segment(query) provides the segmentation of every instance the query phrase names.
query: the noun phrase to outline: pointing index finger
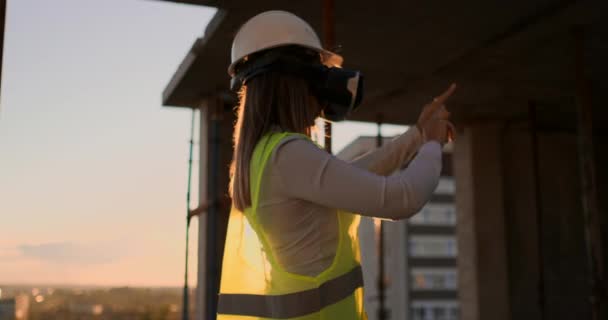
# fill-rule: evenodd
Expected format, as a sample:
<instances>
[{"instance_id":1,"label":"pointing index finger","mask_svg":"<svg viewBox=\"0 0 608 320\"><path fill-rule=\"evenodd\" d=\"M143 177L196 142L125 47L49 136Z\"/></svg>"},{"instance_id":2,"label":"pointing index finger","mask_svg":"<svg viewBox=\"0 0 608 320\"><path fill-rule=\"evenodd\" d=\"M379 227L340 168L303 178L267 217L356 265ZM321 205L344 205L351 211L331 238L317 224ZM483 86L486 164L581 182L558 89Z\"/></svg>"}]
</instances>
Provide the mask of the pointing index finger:
<instances>
[{"instance_id":1,"label":"pointing index finger","mask_svg":"<svg viewBox=\"0 0 608 320\"><path fill-rule=\"evenodd\" d=\"M444 104L447 99L452 95L456 88L456 84L451 84L449 88L443 93L441 95L434 99L434 103L439 104Z\"/></svg>"}]
</instances>

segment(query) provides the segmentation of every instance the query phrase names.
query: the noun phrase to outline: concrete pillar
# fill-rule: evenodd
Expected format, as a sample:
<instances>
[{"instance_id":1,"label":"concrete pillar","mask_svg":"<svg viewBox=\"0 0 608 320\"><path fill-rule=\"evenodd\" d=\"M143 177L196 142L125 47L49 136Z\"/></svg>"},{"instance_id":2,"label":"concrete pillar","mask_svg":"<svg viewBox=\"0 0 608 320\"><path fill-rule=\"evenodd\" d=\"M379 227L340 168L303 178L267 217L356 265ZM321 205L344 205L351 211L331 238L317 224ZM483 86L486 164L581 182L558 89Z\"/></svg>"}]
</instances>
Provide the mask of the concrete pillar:
<instances>
[{"instance_id":1,"label":"concrete pillar","mask_svg":"<svg viewBox=\"0 0 608 320\"><path fill-rule=\"evenodd\" d=\"M544 308L539 294L541 253L539 249L539 227L537 223L541 219L537 216L543 214L542 203L536 203L536 183L541 183L536 178L534 162L532 137L526 123L517 125L505 125L502 149L503 158L508 158L508 163L504 165L503 177L505 221L507 226L508 252L509 260L508 264L511 311L512 319L541 319L541 308ZM540 200L544 198L541 193Z\"/></svg>"},{"instance_id":2,"label":"concrete pillar","mask_svg":"<svg viewBox=\"0 0 608 320\"><path fill-rule=\"evenodd\" d=\"M204 213L198 216L198 253L197 276L197 285L194 303L195 307L195 320L201 320L205 319L206 283L206 270L207 266L206 259L206 241L207 215ZM209 114L208 109L204 105L200 107L199 138L199 198L199 207L207 202L207 196L208 190L207 186L208 166L207 167L208 159L208 126Z\"/></svg>"},{"instance_id":3,"label":"concrete pillar","mask_svg":"<svg viewBox=\"0 0 608 320\"><path fill-rule=\"evenodd\" d=\"M588 271L586 264L583 221L580 197L580 185L575 132L564 125L557 126L540 117L537 135L538 172L535 173L532 138L528 124L524 121L495 125L470 125L458 136L454 151L454 165L456 181L456 203L458 212L459 284L462 319L540 319L543 313L545 319L588 319L590 315Z\"/></svg>"},{"instance_id":4,"label":"concrete pillar","mask_svg":"<svg viewBox=\"0 0 608 320\"><path fill-rule=\"evenodd\" d=\"M584 229L580 190L580 179L577 152L577 143L575 134L556 132L540 132L539 137L540 183L542 195L541 206L543 217L542 235L545 287L545 318L553 320L570 319L591 319L589 299L589 277L585 252Z\"/></svg>"},{"instance_id":5,"label":"concrete pillar","mask_svg":"<svg viewBox=\"0 0 608 320\"><path fill-rule=\"evenodd\" d=\"M215 226L209 226L207 212L203 212L199 217L198 262L197 274L198 278L196 301L196 320L207 319L207 281L210 281L210 258L206 239L209 232L213 232L216 237L215 260L217 264L217 278L221 277L221 267L230 207L225 201L228 197L229 173L229 166L232 159L233 147L232 149L233 126L236 116L231 112L232 106L218 96L205 99L200 111L200 135L199 142L200 146L199 179L199 205L204 205L209 203L213 200L217 201L215 221ZM216 157L217 165L217 172L213 172L209 165L212 157ZM216 143L218 147L218 155L211 154L211 148ZM211 186L213 174L217 174L217 185ZM211 199L211 187L215 188L217 198ZM215 138L213 131L213 125L217 126Z\"/></svg>"},{"instance_id":6,"label":"concrete pillar","mask_svg":"<svg viewBox=\"0 0 608 320\"><path fill-rule=\"evenodd\" d=\"M490 319L499 320L510 319L507 265L507 251L505 231L502 166L504 160L501 156L501 129L499 125L492 124L468 125L460 134L454 145L454 173L456 184L456 201L457 219L459 294L461 305L461 319L469 320Z\"/></svg>"}]
</instances>

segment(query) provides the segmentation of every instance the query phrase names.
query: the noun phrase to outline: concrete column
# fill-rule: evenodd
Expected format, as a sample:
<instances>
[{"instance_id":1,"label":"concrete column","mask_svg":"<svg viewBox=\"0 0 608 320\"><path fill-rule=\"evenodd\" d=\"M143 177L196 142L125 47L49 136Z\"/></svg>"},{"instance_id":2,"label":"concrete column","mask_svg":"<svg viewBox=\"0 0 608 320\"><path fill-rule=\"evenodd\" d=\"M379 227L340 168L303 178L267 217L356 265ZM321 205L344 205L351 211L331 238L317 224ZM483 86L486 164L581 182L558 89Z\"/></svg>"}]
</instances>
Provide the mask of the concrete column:
<instances>
[{"instance_id":1,"label":"concrete column","mask_svg":"<svg viewBox=\"0 0 608 320\"><path fill-rule=\"evenodd\" d=\"M532 136L528 126L524 124L513 124L505 126L502 150L503 159L508 157L508 163L504 164L503 177L505 218L507 231L509 264L508 262L511 311L512 319L537 319L542 320L541 313L544 307L540 295L541 267L542 253L539 246L539 229L538 222L546 218L543 212L542 203L537 203L536 185L541 183L541 179L537 179L534 162ZM542 200L545 196L541 193L538 198Z\"/></svg>"},{"instance_id":2,"label":"concrete column","mask_svg":"<svg viewBox=\"0 0 608 320\"><path fill-rule=\"evenodd\" d=\"M206 283L206 241L207 215L204 213L198 216L198 253L197 276L197 281L196 296L194 301L195 307L195 320L201 320L205 319L205 305L206 297L205 293ZM199 206L207 203L208 194L207 181L208 169L207 171L208 155L208 122L209 118L208 114L208 110L204 105L200 107L199 138Z\"/></svg>"},{"instance_id":3,"label":"concrete column","mask_svg":"<svg viewBox=\"0 0 608 320\"><path fill-rule=\"evenodd\" d=\"M507 263L507 247L506 247L502 167L503 161L500 150L501 142L501 130L499 125L468 125L460 134L454 145L454 173L456 184L456 194L458 253L459 294L461 306L461 319L469 320L490 319L499 320L510 319L509 306Z\"/></svg>"},{"instance_id":4,"label":"concrete column","mask_svg":"<svg viewBox=\"0 0 608 320\"><path fill-rule=\"evenodd\" d=\"M204 211L199 217L199 239L197 296L196 301L196 320L208 319L207 315L208 309L207 303L209 297L206 296L208 281L212 280L212 274L219 278L221 274L221 267L230 207L225 201L228 196L229 174L229 167L232 157L232 147L233 125L235 121L235 113L227 111L232 108L220 97L209 97L201 108L200 142L200 162L199 179L200 204L206 204L216 200L216 207L209 210L215 210L215 225L210 225L208 213ZM214 259L217 263L215 273L211 268L212 253L208 252L209 246L206 239L210 233L214 233L216 245ZM216 161L217 172L213 172L210 166L212 160ZM217 144L216 154L211 154L213 145ZM211 195L212 187L216 193L213 200ZM213 174L217 174L217 179L213 179ZM218 130L214 134L213 130ZM217 285L219 289L219 281Z\"/></svg>"}]
</instances>

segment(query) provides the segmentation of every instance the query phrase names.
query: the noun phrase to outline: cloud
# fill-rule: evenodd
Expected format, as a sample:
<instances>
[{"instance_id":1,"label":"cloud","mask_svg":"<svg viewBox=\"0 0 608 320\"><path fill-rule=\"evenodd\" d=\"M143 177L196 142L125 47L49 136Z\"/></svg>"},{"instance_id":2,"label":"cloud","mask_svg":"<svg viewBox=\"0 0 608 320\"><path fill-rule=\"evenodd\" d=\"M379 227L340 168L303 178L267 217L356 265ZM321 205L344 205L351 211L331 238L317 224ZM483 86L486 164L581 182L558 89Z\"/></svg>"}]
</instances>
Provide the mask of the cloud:
<instances>
[{"instance_id":1,"label":"cloud","mask_svg":"<svg viewBox=\"0 0 608 320\"><path fill-rule=\"evenodd\" d=\"M118 260L123 256L122 251L119 246L113 246L105 244L89 245L79 244L72 242L52 242L33 245L26 244L16 247L23 257L46 261L47 262L62 264L81 264L85 265L96 264L104 264L114 262Z\"/></svg>"}]
</instances>

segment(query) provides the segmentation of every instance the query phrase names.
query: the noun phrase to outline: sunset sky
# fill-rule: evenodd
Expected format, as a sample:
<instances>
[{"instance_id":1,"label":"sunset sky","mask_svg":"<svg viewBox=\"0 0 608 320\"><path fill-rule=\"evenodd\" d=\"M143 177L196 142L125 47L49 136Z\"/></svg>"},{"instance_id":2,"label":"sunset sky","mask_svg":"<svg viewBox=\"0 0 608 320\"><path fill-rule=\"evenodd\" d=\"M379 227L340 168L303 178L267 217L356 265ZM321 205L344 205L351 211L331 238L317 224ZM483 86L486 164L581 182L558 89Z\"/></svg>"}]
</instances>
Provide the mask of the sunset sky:
<instances>
[{"instance_id":1,"label":"sunset sky","mask_svg":"<svg viewBox=\"0 0 608 320\"><path fill-rule=\"evenodd\" d=\"M8 0L0 108L0 284L32 283L159 286L179 286L183 278L185 201L190 112L186 110L161 107L161 92L195 39L200 36L216 9L148 0ZM334 129L334 150L338 150L359 135L376 134L374 125L341 122ZM195 267L196 220L192 226L192 271ZM392 135L404 129L396 126L387 126L383 132ZM195 271L190 275L194 284Z\"/></svg>"}]
</instances>

